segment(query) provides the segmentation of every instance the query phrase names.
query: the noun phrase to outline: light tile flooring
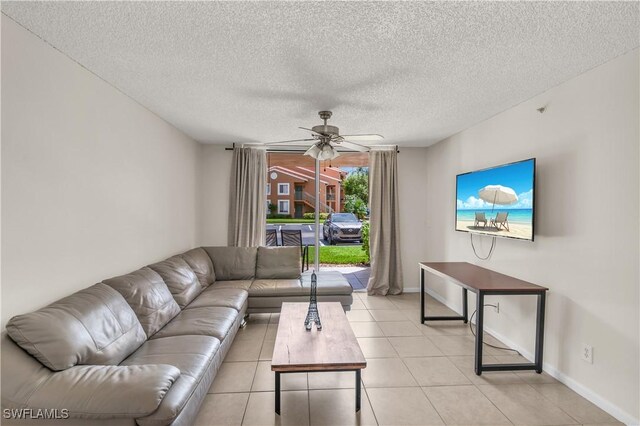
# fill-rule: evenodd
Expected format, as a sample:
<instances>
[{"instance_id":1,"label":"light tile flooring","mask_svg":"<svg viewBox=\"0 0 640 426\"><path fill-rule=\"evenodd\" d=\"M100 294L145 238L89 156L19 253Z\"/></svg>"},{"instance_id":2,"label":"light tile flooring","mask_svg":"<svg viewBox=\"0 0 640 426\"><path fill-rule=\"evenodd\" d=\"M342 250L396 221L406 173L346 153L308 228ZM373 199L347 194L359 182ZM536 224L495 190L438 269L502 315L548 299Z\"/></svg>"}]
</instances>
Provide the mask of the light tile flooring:
<instances>
[{"instance_id":1,"label":"light tile flooring","mask_svg":"<svg viewBox=\"0 0 640 426\"><path fill-rule=\"evenodd\" d=\"M420 325L418 293L381 297L368 296L364 293L355 293L352 309L347 315L368 363L362 374L363 387L361 412L355 413L354 373L299 373L282 375L282 417L274 414L274 376L269 367L277 329L278 314L251 315L247 327L240 330L202 406L197 425L219 425L440 425L444 424L475 425L523 424L528 425L615 424L616 420L545 373L539 375L533 372L486 372L477 377L473 370L474 343L468 326L458 322L434 323L428 326ZM485 346L485 362L503 362L524 361L519 355ZM434 314L453 314L447 307L428 297L429 310ZM488 335L488 342L501 344Z\"/></svg>"}]
</instances>

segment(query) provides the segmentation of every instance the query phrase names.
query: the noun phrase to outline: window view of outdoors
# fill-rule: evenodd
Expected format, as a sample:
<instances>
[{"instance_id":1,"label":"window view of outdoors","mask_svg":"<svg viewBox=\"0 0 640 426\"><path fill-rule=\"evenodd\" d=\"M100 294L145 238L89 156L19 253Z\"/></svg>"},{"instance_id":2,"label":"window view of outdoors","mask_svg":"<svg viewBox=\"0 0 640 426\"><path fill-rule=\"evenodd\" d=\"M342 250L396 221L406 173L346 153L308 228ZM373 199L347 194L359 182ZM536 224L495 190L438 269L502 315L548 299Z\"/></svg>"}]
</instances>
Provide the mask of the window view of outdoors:
<instances>
[{"instance_id":1,"label":"window view of outdoors","mask_svg":"<svg viewBox=\"0 0 640 426\"><path fill-rule=\"evenodd\" d=\"M368 153L343 153L334 160L320 162L319 212L320 216L320 266L366 267L369 263L368 242ZM315 212L315 164L313 159L300 153L268 153L267 200L267 232L275 233L276 239L271 239L272 244L283 245L282 230L286 233L284 245L295 244L297 240L289 237L298 234L303 247L308 246L310 265L314 260Z\"/></svg>"}]
</instances>

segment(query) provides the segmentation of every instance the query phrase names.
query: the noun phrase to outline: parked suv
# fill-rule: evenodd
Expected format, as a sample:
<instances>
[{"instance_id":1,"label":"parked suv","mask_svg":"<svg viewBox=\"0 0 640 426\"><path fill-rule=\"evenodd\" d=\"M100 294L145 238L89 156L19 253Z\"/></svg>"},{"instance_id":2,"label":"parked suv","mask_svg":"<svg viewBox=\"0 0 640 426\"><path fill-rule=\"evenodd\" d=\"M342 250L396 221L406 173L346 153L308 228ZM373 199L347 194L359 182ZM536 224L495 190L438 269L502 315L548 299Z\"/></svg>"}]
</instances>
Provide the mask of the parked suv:
<instances>
[{"instance_id":1,"label":"parked suv","mask_svg":"<svg viewBox=\"0 0 640 426\"><path fill-rule=\"evenodd\" d=\"M334 245L337 242L361 242L362 238L362 224L353 213L331 213L327 218L323 225L323 237L330 245Z\"/></svg>"}]
</instances>

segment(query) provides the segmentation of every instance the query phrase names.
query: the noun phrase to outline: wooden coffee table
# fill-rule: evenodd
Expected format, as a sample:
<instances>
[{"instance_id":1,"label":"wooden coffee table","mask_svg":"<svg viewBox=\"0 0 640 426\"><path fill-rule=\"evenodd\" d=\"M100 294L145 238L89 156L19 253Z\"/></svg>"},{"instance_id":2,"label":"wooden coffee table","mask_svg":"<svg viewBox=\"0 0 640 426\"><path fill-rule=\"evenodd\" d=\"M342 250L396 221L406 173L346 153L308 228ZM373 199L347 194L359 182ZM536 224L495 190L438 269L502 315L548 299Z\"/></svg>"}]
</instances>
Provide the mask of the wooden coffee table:
<instances>
[{"instance_id":1,"label":"wooden coffee table","mask_svg":"<svg viewBox=\"0 0 640 426\"><path fill-rule=\"evenodd\" d=\"M314 328L310 331L305 330L304 322L309 304L305 303L292 303L284 302L282 306L272 360L271 370L275 372L275 412L280 415L280 373L309 372L316 372L355 371L356 412L360 410L361 388L361 369L366 368L366 361L348 321L341 304L337 302L318 302L318 309L323 328L320 332Z\"/></svg>"}]
</instances>

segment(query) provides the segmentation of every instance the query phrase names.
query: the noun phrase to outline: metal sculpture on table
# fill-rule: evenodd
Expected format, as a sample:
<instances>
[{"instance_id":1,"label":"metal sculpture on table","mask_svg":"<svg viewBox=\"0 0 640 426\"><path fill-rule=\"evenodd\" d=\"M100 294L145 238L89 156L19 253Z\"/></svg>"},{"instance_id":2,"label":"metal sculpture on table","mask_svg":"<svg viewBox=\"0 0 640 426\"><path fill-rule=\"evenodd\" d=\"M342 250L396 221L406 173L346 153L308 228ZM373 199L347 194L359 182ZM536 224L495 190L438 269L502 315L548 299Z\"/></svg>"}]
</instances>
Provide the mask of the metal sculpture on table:
<instances>
[{"instance_id":1,"label":"metal sculpture on table","mask_svg":"<svg viewBox=\"0 0 640 426\"><path fill-rule=\"evenodd\" d=\"M307 315L305 321L305 327L308 332L312 329L312 323L315 323L317 330L322 330L322 326L319 315L318 311L317 302L317 277L314 270L311 276L311 282L310 303Z\"/></svg>"}]
</instances>

